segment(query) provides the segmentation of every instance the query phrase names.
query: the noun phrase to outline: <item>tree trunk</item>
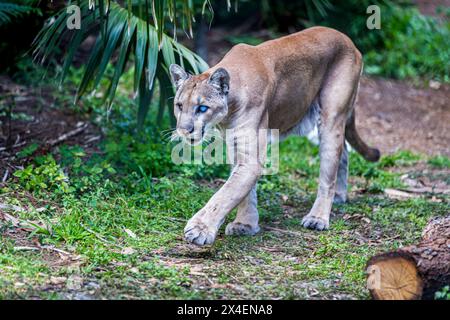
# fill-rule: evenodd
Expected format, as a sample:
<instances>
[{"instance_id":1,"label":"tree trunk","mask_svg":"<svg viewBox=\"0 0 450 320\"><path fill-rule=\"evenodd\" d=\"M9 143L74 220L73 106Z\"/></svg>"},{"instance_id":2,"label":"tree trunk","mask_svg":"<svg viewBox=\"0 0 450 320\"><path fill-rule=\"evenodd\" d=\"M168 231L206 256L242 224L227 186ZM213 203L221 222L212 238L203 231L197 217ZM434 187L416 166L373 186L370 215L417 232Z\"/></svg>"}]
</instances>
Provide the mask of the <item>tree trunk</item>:
<instances>
[{"instance_id":1,"label":"tree trunk","mask_svg":"<svg viewBox=\"0 0 450 320\"><path fill-rule=\"evenodd\" d=\"M425 228L422 234L422 239L420 243L398 249L397 251L385 253L372 257L368 262L367 267L368 277L367 282L369 290L373 299L380 300L403 300L426 299L433 299L435 292L446 285L450 285L450 216L440 218L436 218L430 221Z\"/></svg>"}]
</instances>

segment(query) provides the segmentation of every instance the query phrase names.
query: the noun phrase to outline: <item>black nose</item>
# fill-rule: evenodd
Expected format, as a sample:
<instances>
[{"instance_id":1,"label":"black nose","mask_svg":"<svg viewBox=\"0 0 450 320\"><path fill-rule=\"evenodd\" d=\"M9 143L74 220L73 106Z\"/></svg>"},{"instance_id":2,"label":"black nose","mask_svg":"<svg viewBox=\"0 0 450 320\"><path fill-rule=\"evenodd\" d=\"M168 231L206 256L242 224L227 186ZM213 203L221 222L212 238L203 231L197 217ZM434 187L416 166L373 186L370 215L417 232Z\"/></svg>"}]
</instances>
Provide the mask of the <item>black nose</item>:
<instances>
[{"instance_id":1,"label":"black nose","mask_svg":"<svg viewBox=\"0 0 450 320\"><path fill-rule=\"evenodd\" d=\"M194 129L194 126L192 125L190 125L186 127L186 129L190 134L193 133Z\"/></svg>"}]
</instances>

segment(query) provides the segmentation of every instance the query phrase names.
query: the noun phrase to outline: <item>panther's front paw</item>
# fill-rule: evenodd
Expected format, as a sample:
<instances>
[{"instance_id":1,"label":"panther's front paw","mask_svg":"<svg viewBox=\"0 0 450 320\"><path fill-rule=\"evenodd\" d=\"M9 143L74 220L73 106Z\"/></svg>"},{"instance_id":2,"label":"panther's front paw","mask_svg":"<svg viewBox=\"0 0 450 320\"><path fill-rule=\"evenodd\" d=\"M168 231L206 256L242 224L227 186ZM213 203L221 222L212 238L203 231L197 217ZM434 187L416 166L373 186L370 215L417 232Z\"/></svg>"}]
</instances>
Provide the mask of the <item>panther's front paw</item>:
<instances>
[{"instance_id":1,"label":"panther's front paw","mask_svg":"<svg viewBox=\"0 0 450 320\"><path fill-rule=\"evenodd\" d=\"M217 230L208 226L202 222L197 220L189 221L184 229L184 233L186 241L193 243L200 246L213 244L217 234Z\"/></svg>"},{"instance_id":2,"label":"panther's front paw","mask_svg":"<svg viewBox=\"0 0 450 320\"><path fill-rule=\"evenodd\" d=\"M302 223L303 227L310 229L321 231L329 228L329 220L316 216L314 216L310 214L309 214L302 219Z\"/></svg>"},{"instance_id":3,"label":"panther's front paw","mask_svg":"<svg viewBox=\"0 0 450 320\"><path fill-rule=\"evenodd\" d=\"M259 232L260 230L259 226L258 225L254 226L248 224L244 224L239 222L232 222L227 225L227 226L225 230L225 234L228 235L248 235L252 236Z\"/></svg>"}]
</instances>

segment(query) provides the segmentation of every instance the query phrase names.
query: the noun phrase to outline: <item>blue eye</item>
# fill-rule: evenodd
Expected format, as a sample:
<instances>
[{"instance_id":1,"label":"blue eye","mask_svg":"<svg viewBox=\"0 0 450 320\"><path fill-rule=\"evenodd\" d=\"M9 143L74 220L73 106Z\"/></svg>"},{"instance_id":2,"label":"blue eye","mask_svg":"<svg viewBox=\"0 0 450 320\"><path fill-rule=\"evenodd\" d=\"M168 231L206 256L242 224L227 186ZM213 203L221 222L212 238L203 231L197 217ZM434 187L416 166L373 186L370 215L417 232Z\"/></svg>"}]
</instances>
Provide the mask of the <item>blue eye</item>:
<instances>
[{"instance_id":1,"label":"blue eye","mask_svg":"<svg viewBox=\"0 0 450 320\"><path fill-rule=\"evenodd\" d=\"M201 113L205 113L209 108L209 107L204 105L200 105L197 109L197 111Z\"/></svg>"}]
</instances>

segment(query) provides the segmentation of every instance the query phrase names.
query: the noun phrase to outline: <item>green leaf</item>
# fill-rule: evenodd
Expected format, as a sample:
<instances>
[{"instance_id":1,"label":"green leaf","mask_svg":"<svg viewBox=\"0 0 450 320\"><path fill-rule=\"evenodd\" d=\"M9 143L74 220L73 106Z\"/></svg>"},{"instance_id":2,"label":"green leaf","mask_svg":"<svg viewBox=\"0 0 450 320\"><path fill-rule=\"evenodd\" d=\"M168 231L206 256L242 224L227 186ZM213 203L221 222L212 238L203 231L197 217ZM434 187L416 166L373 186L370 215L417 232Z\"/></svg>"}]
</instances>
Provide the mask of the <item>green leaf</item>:
<instances>
[{"instance_id":1,"label":"green leaf","mask_svg":"<svg viewBox=\"0 0 450 320\"><path fill-rule=\"evenodd\" d=\"M153 0L152 3L152 14L155 27L157 32L158 38L159 47L161 47L163 39L164 31L165 9L165 0Z\"/></svg>"},{"instance_id":2,"label":"green leaf","mask_svg":"<svg viewBox=\"0 0 450 320\"><path fill-rule=\"evenodd\" d=\"M118 62L117 62L113 79L110 86L108 95L109 105L111 105L114 98L117 86L120 78L123 73L125 68L125 64L130 51L129 45L132 37L134 36L137 22L134 18L130 23L130 25L125 29L120 50Z\"/></svg>"},{"instance_id":3,"label":"green leaf","mask_svg":"<svg viewBox=\"0 0 450 320\"><path fill-rule=\"evenodd\" d=\"M100 82L111 58L116 49L118 43L121 38L127 23L125 12L117 12L117 14L111 14L111 18L109 22L108 34L108 38L106 42L106 45L102 51L103 55L98 69L96 78L94 88L96 88Z\"/></svg>"},{"instance_id":4,"label":"green leaf","mask_svg":"<svg viewBox=\"0 0 450 320\"><path fill-rule=\"evenodd\" d=\"M158 79L160 86L160 96L158 113L157 118L157 124L161 124L166 106L169 113L171 124L173 126L175 125L176 121L172 112L170 112L171 101L170 101L169 97L172 97L174 93L172 84L168 76L167 72L161 67L158 71Z\"/></svg>"},{"instance_id":5,"label":"green leaf","mask_svg":"<svg viewBox=\"0 0 450 320\"><path fill-rule=\"evenodd\" d=\"M138 114L139 125L143 126L154 90L155 77L157 76L160 95L160 104L159 119L161 120L165 103L172 94L169 90L173 90L168 75L168 67L178 60L195 73L201 72L208 68L207 64L199 57L188 49L175 41L164 33L165 20L168 16L175 28L178 20L183 21L191 32L194 11L202 2L197 2L190 0L172 0L168 1L156 0L151 3L152 18L147 9L143 10L143 4L148 8L149 0L141 1L134 0L121 2L128 7L124 8L117 2L111 2L103 0L96 1L95 9L89 10L87 0L79 0L82 14L82 30L72 31L68 30L65 23L67 16L65 9L55 15L53 23L44 26L33 43L34 53L43 53L43 59L47 59L60 48L61 41L67 42L62 70L61 82L65 79L76 52L86 38L96 30L100 30L85 67L76 95L76 102L89 91L97 88L101 83L113 57L117 57L112 78L107 89L105 99L109 104L113 102L120 78L125 70L131 54L134 58L134 90L137 94ZM155 25L151 26L147 20L154 21ZM105 12L109 2L109 12Z\"/></svg>"},{"instance_id":6,"label":"green leaf","mask_svg":"<svg viewBox=\"0 0 450 320\"><path fill-rule=\"evenodd\" d=\"M149 29L148 50L147 69L147 73L148 85L149 89L152 89L155 75L157 66L158 66L158 42L157 35L156 31L152 28Z\"/></svg>"},{"instance_id":7,"label":"green leaf","mask_svg":"<svg viewBox=\"0 0 450 320\"><path fill-rule=\"evenodd\" d=\"M170 67L170 65L175 63L175 58L173 44L171 40L170 40L168 36L164 35L163 39L162 40L162 52L164 60L166 67Z\"/></svg>"},{"instance_id":8,"label":"green leaf","mask_svg":"<svg viewBox=\"0 0 450 320\"><path fill-rule=\"evenodd\" d=\"M139 21L137 25L136 47L135 48L135 62L134 85L134 91L137 91L145 63L146 52L147 46L147 42L148 38L146 32L146 25L143 21Z\"/></svg>"},{"instance_id":9,"label":"green leaf","mask_svg":"<svg viewBox=\"0 0 450 320\"><path fill-rule=\"evenodd\" d=\"M147 116L151 100L153 95L154 87L149 88L145 79L146 79L144 74L140 82L138 94L138 111L137 115L138 129L142 129L146 116Z\"/></svg>"}]
</instances>

